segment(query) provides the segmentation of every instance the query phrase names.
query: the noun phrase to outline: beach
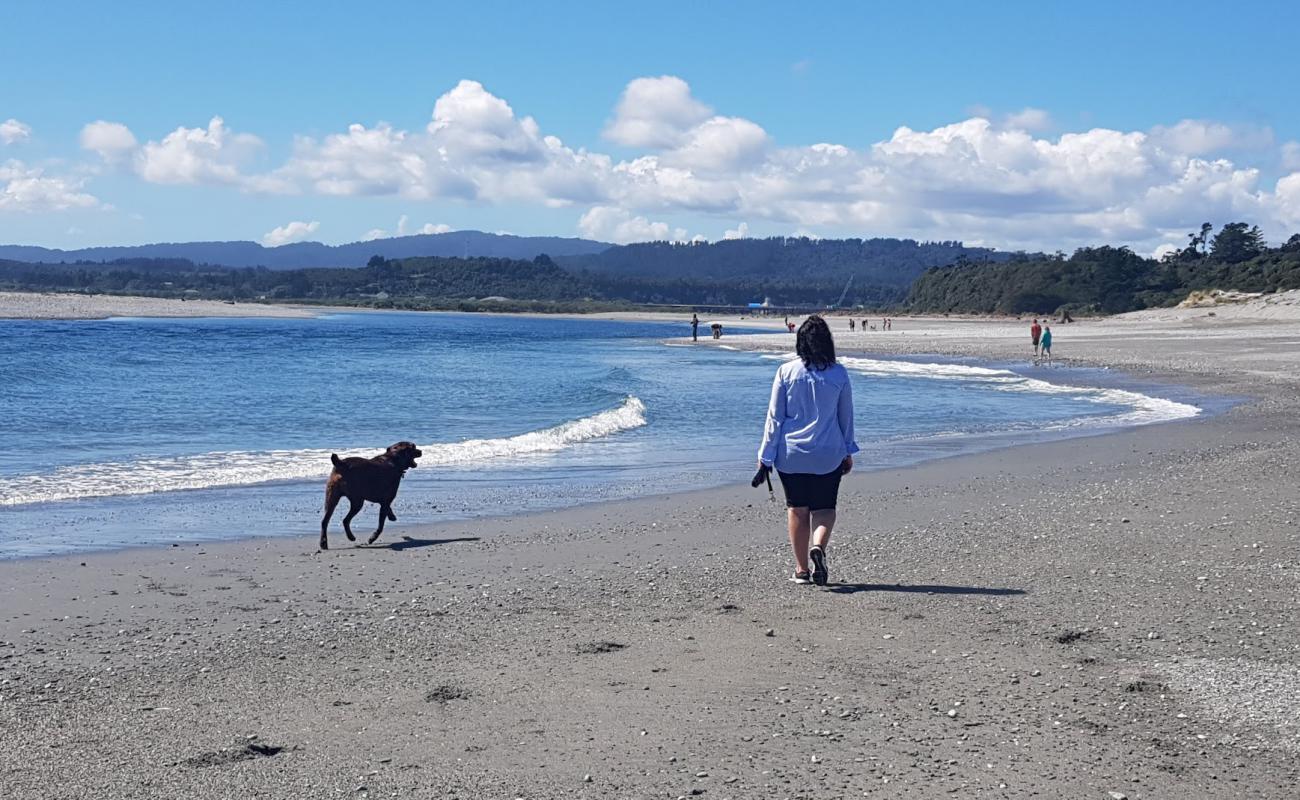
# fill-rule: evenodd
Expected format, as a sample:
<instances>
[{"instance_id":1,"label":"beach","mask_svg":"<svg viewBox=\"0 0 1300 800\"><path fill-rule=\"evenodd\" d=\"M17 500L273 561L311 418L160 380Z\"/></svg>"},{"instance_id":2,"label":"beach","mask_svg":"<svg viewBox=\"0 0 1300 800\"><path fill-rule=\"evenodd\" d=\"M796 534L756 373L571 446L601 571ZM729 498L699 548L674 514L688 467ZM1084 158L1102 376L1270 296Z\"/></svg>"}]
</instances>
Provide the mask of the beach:
<instances>
[{"instance_id":1,"label":"beach","mask_svg":"<svg viewBox=\"0 0 1300 800\"><path fill-rule=\"evenodd\" d=\"M1300 775L1300 619L1296 617L1300 455L1296 318L1192 310L1055 324L1057 362L1112 368L1238 400L1218 416L871 471L869 442L843 487L828 588L792 586L781 504L747 485L750 465L737 465L737 485L535 514L420 526L391 524L376 547L315 551L316 533L0 562L0 772L7 794L48 798L389 797L534 798L1160 797L1291 798ZM832 320L840 352L1028 360L1028 320L899 319L892 332L849 333L839 317ZM722 338L725 346L780 349L793 337L773 334Z\"/></svg>"},{"instance_id":2,"label":"beach","mask_svg":"<svg viewBox=\"0 0 1300 800\"><path fill-rule=\"evenodd\" d=\"M84 295L60 293L14 292L0 292L0 319L104 319L116 317L312 317L325 313L325 309L256 303L231 303L208 300L189 300L109 295Z\"/></svg>"}]
</instances>

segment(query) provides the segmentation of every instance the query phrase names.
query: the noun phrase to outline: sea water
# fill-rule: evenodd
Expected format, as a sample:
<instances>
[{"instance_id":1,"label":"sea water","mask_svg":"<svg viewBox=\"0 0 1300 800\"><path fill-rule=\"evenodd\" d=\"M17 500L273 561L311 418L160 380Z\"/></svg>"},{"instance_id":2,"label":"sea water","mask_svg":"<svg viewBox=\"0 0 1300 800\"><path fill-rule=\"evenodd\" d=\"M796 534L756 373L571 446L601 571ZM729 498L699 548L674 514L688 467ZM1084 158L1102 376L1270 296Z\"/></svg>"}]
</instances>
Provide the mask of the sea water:
<instances>
[{"instance_id":1,"label":"sea water","mask_svg":"<svg viewBox=\"0 0 1300 800\"><path fill-rule=\"evenodd\" d=\"M0 321L0 557L269 534L295 535L314 542L331 455L374 455L399 439L417 442L425 455L405 479L395 509L401 521L385 534L397 541L404 524L479 517L747 481L752 471L775 367L782 356L689 345L687 324L452 314L346 313L311 319L120 319L101 321ZM1117 386L1060 381L1062 373L997 365L844 356L854 384L862 467L886 467L983 447L1191 417L1201 410L1193 404ZM371 505L357 520L357 530L370 530L377 509Z\"/></svg>"}]
</instances>

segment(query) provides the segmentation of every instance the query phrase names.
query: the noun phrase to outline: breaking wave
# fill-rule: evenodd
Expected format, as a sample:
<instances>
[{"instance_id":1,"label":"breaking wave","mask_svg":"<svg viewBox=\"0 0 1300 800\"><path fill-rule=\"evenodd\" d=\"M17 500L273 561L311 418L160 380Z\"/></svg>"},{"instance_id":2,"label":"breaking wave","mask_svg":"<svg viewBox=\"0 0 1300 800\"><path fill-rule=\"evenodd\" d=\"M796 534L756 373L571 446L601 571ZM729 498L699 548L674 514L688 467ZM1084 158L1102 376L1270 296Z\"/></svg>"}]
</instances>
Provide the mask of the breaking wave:
<instances>
[{"instance_id":1,"label":"breaking wave","mask_svg":"<svg viewBox=\"0 0 1300 800\"><path fill-rule=\"evenodd\" d=\"M897 361L852 357L838 359L848 369L860 375L888 377L913 377L937 380L958 380L985 385L1000 391L1069 396L1085 401L1124 407L1125 411L1105 416L1070 420L1047 426L1055 429L1099 425L1137 425L1186 419L1199 415L1202 410L1196 406L1123 389L1063 385L1024 376L1009 370L958 364Z\"/></svg>"},{"instance_id":2,"label":"breaking wave","mask_svg":"<svg viewBox=\"0 0 1300 800\"><path fill-rule=\"evenodd\" d=\"M0 507L91 498L252 485L273 482L324 478L330 472L330 449L215 452L195 455L141 459L136 461L81 464L58 468L48 473L0 478ZM559 452L583 442L607 437L646 425L644 402L630 395L620 406L545 429L509 437L420 445L423 452L419 467L467 465L491 459L504 459ZM341 457L373 455L387 445L363 450L337 451Z\"/></svg>"}]
</instances>

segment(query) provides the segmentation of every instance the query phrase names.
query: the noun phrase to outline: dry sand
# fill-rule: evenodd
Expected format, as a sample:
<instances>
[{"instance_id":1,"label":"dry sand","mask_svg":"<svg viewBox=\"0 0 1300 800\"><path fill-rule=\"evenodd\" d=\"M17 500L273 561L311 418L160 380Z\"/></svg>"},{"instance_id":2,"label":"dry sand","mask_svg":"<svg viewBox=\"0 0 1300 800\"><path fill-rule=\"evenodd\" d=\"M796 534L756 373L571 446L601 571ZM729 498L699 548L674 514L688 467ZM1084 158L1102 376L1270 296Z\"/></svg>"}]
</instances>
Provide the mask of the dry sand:
<instances>
[{"instance_id":1,"label":"dry sand","mask_svg":"<svg viewBox=\"0 0 1300 800\"><path fill-rule=\"evenodd\" d=\"M230 303L206 300L187 300L109 295L85 295L62 293L0 292L0 319L101 319L117 317L316 317L323 311L313 308L255 303Z\"/></svg>"},{"instance_id":2,"label":"dry sand","mask_svg":"<svg viewBox=\"0 0 1300 800\"><path fill-rule=\"evenodd\" d=\"M337 533L328 554L314 551L316 534L0 563L0 783L6 796L54 798L397 797L520 798L847 798L852 797L1293 798L1300 775L1300 616L1297 359L1290 326L1191 318L1180 320L1106 320L1059 327L1057 351L1070 361L1116 365L1252 399L1216 418L1005 450L848 477L831 557L832 585L823 589L790 585L781 508L748 486L423 528L392 524L377 548L352 548ZM892 334L840 335L841 350L1023 356L1024 324L900 320Z\"/></svg>"}]
</instances>

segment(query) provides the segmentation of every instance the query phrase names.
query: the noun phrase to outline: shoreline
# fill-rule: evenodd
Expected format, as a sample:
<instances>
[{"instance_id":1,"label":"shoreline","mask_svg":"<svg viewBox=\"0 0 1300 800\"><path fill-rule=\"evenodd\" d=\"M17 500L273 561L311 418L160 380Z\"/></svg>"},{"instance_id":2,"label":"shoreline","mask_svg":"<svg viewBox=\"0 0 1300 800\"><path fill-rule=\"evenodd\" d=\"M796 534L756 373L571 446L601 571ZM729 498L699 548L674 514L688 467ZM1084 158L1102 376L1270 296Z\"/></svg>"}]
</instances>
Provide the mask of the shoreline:
<instances>
[{"instance_id":1,"label":"shoreline","mask_svg":"<svg viewBox=\"0 0 1300 800\"><path fill-rule=\"evenodd\" d=\"M17 559L86 556L122 550L142 551L263 538L258 535L221 535L223 512L236 505L236 494L244 492L245 502L272 503L288 511L291 497L314 496L325 471L317 478L273 481L258 484L220 485L138 494L121 494L43 501L0 507L0 517L26 530L37 525L31 518L40 515L54 526L66 527L68 519L79 519L82 526L93 525L107 541L103 546L87 545L80 536L69 541L72 549L41 553L37 539L15 540L0 553L0 562ZM1180 383L1154 383L1149 375L1144 382L1126 373L1069 369L1045 374L1002 362L980 360L975 367L1022 370L1016 373L1032 381L1049 381L1055 386L1088 393L1113 392L1164 402L1193 405L1197 411L1193 416L1141 420L1139 406L1133 406L1128 418L1108 416L1037 428L1010 428L966 434L944 434L884 439L873 444L875 459L859 464L858 472L870 474L1024 446L1098 436L1118 435L1138 428L1184 421L1195 422L1213 418L1248 399L1218 395ZM628 492L623 484L612 484L590 496L538 512L547 514L638 499L662 498L691 491L708 491L726 484L708 480L697 490L680 488L687 476L678 476L650 493ZM164 538L152 532L131 536L126 533L132 524L129 516L113 521L126 512L137 517L160 512L172 517L172 506L190 507L189 519L199 525L187 524L175 538ZM423 527L488 518L519 519L535 512L510 506L467 517L452 501L452 512L417 515L412 524ZM941 356L889 356L882 357L912 363L970 365L972 359ZM747 352L780 353L767 345L735 348ZM127 510L141 503L147 504L144 513ZM848 359L862 354L842 353ZM412 523L411 511L403 519Z\"/></svg>"},{"instance_id":2,"label":"shoreline","mask_svg":"<svg viewBox=\"0 0 1300 800\"><path fill-rule=\"evenodd\" d=\"M1288 797L1300 776L1300 732L1292 708L1300 686L1300 621L1294 613L1300 461L1293 354L1275 338L1196 337L1132 343L1122 327L1057 339L1074 364L1118 357L1142 376L1250 398L1219 415L1089 437L1023 445L848 476L831 551L832 587L792 587L779 505L746 485L648 497L534 514L388 528L379 546L315 552L315 534L0 561L0 724L26 735L0 753L0 769L15 792L57 797L389 796L436 792L476 798L717 797L964 796ZM920 326L907 332L923 352L1014 357L1022 346L986 331L928 334Z\"/></svg>"}]
</instances>

